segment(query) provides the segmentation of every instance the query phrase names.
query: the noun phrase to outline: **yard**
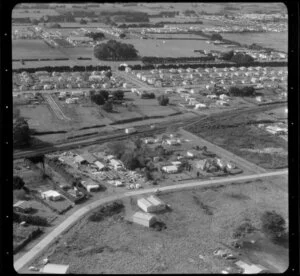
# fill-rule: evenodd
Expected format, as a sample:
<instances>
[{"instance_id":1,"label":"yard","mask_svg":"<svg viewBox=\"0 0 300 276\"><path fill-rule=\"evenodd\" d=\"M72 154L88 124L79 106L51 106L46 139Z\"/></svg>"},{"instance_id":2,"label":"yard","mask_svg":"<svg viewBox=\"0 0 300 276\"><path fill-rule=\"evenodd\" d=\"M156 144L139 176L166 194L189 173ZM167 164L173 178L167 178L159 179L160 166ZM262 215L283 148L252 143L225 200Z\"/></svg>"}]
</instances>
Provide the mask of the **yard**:
<instances>
[{"instance_id":1,"label":"yard","mask_svg":"<svg viewBox=\"0 0 300 276\"><path fill-rule=\"evenodd\" d=\"M277 210L286 220L288 215L287 190L287 178L282 179L277 177L266 180L260 180L212 188L205 188L188 191L167 193L160 196L163 201L171 205L171 211L158 215L158 218L166 224L167 229L157 232L144 227L123 221L124 212L108 217L99 222L92 222L85 218L80 221L66 233L57 243L53 245L40 257L33 263L37 265L46 255L52 263L70 264L70 273L86 274L115 273L218 273L227 266L231 265L230 261L218 258L212 254L215 249L228 245L232 242L231 234L247 217L255 227L260 228L260 215L267 210ZM288 254L287 249L280 246L271 245L278 250L271 253L261 249L257 252L252 252L249 256L245 255L240 256L243 260L258 261L263 265L275 272L283 272L288 264Z\"/></svg>"}]
</instances>

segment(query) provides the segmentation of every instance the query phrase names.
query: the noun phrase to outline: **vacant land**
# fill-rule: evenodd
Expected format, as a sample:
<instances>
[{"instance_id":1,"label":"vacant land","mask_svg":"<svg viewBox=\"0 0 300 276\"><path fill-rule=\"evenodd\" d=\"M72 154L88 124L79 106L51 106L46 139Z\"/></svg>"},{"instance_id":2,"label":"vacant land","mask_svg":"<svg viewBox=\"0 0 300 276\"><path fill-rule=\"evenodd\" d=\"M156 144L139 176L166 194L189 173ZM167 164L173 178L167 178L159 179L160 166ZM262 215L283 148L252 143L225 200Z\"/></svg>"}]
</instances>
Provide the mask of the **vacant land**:
<instances>
[{"instance_id":1,"label":"vacant land","mask_svg":"<svg viewBox=\"0 0 300 276\"><path fill-rule=\"evenodd\" d=\"M212 119L203 124L197 124L190 126L187 130L197 135L242 157L266 169L273 169L282 168L287 166L287 142L257 127L258 119L254 125L253 121L257 119L251 115L241 115L237 118L227 117L225 119L216 121ZM266 148L274 148L278 150L274 152L265 151Z\"/></svg>"},{"instance_id":2,"label":"vacant land","mask_svg":"<svg viewBox=\"0 0 300 276\"><path fill-rule=\"evenodd\" d=\"M65 58L65 55L62 53L57 49L49 47L43 40L25 40L19 39L17 40L12 40L12 58L15 59L31 59L38 58L36 59L43 58Z\"/></svg>"},{"instance_id":3,"label":"vacant land","mask_svg":"<svg viewBox=\"0 0 300 276\"><path fill-rule=\"evenodd\" d=\"M124 211L111 217L106 218L99 222L92 222L84 218L68 231L56 244L52 246L34 263L36 264L46 256L54 263L70 264L70 273L172 273L218 273L231 263L213 256L213 251L225 244L230 244L232 240L231 235L233 230L248 218L255 227L260 228L260 215L267 210L277 210L286 220L288 207L287 200L287 178L272 178L265 181L259 180L248 183L243 183L210 189L196 189L192 191L176 192L161 195L160 198L167 203L171 204L171 211L158 215L159 219L165 223L168 228L159 232L123 221ZM276 246L281 255L273 255L261 263L275 272L284 271L287 265L287 249ZM284 264L280 269L277 265L277 260ZM264 249L257 253L264 254ZM203 255L200 260L198 254ZM245 255L243 259L249 259Z\"/></svg>"},{"instance_id":4,"label":"vacant land","mask_svg":"<svg viewBox=\"0 0 300 276\"><path fill-rule=\"evenodd\" d=\"M255 43L264 47L274 48L275 49L281 51L287 52L288 50L288 34L287 32L283 32L275 33L267 32L269 33L226 33L220 34L224 37L223 38L238 42L244 44L249 44Z\"/></svg>"}]
</instances>

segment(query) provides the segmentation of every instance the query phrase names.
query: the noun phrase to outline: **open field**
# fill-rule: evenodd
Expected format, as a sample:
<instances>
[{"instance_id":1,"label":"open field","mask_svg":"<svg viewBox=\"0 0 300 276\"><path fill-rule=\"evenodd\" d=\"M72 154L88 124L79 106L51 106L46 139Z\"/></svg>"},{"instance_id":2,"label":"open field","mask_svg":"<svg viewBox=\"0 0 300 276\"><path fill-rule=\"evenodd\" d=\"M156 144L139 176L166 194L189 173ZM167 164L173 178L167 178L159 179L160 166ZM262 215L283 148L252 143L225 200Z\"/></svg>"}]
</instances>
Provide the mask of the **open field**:
<instances>
[{"instance_id":1,"label":"open field","mask_svg":"<svg viewBox=\"0 0 300 276\"><path fill-rule=\"evenodd\" d=\"M238 42L244 44L249 44L255 43L264 47L268 47L273 48L280 51L287 52L288 50L288 33L286 32L274 33L269 32L267 33L221 33L221 34L223 38Z\"/></svg>"},{"instance_id":2,"label":"open field","mask_svg":"<svg viewBox=\"0 0 300 276\"><path fill-rule=\"evenodd\" d=\"M49 248L34 264L40 263L42 259L48 256L52 263L69 264L71 273L167 273L218 273L227 266L231 265L231 261L226 261L213 256L213 250L224 246L220 243L229 245L232 241L231 234L247 217L255 227L260 228L260 215L265 211L274 209L286 219L288 210L287 197L287 178L276 178L266 180L260 180L233 185L188 191L163 194L160 197L163 201L171 205L171 211L158 215L158 218L166 224L167 228L159 232L123 221L124 211L98 222L92 222L85 218L80 221L62 236L60 240ZM283 272L288 264L288 254L287 249L280 246L271 245L278 250L271 255L263 250L255 253L240 256L244 260L249 260L261 264L275 272ZM198 254L202 255L200 260Z\"/></svg>"},{"instance_id":3,"label":"open field","mask_svg":"<svg viewBox=\"0 0 300 276\"><path fill-rule=\"evenodd\" d=\"M40 18L46 15L51 15L51 16L55 15L59 15L55 9L13 9L12 12L12 18L22 18L26 17L33 18Z\"/></svg>"},{"instance_id":4,"label":"open field","mask_svg":"<svg viewBox=\"0 0 300 276\"><path fill-rule=\"evenodd\" d=\"M49 47L43 40L25 40L19 39L17 40L12 40L12 57L13 59L44 58L63 58L66 56L63 54L57 49Z\"/></svg>"},{"instance_id":5,"label":"open field","mask_svg":"<svg viewBox=\"0 0 300 276\"><path fill-rule=\"evenodd\" d=\"M170 57L184 57L199 56L199 54L194 52L194 50L213 50L226 51L226 49L220 46L216 46L211 44L207 44L204 40L166 40L164 44L162 39L157 41L153 40L127 39L126 42L134 45L139 52L140 56L147 56Z\"/></svg>"},{"instance_id":6,"label":"open field","mask_svg":"<svg viewBox=\"0 0 300 276\"><path fill-rule=\"evenodd\" d=\"M223 120L206 122L206 125L195 125L188 128L187 130L199 136L240 156L266 169L273 169L285 167L287 166L287 142L282 139L263 130L258 128L256 125L259 121L255 117L248 115L243 115L238 118L232 118L230 117ZM266 148L277 149L272 152L266 150ZM249 122L256 120L256 124L255 124Z\"/></svg>"}]
</instances>

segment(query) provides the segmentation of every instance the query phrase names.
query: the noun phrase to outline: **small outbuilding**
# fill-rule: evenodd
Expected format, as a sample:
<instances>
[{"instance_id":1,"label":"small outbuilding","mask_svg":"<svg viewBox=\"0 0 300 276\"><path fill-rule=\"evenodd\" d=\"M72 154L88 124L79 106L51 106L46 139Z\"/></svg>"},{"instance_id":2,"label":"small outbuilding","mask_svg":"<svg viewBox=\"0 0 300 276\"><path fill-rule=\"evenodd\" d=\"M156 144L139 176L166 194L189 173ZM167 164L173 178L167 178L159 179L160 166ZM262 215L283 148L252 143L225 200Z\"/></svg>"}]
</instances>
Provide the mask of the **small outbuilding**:
<instances>
[{"instance_id":1,"label":"small outbuilding","mask_svg":"<svg viewBox=\"0 0 300 276\"><path fill-rule=\"evenodd\" d=\"M162 169L164 172L169 173L177 173L178 171L178 167L173 165L169 165L171 166L163 166Z\"/></svg>"},{"instance_id":2,"label":"small outbuilding","mask_svg":"<svg viewBox=\"0 0 300 276\"><path fill-rule=\"evenodd\" d=\"M141 212L137 212L133 215L132 220L133 222L147 227L151 227L156 221L156 217L154 215L146 213Z\"/></svg>"}]
</instances>

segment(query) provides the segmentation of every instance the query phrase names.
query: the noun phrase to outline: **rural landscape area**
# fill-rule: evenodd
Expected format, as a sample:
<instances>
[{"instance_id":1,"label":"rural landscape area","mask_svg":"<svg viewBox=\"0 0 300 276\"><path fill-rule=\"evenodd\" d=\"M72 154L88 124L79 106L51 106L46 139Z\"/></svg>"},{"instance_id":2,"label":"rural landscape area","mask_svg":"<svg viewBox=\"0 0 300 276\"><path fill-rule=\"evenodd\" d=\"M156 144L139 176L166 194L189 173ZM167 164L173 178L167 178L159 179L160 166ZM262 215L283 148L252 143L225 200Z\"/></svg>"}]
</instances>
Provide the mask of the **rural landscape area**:
<instances>
[{"instance_id":1,"label":"rural landscape area","mask_svg":"<svg viewBox=\"0 0 300 276\"><path fill-rule=\"evenodd\" d=\"M190 2L160 3L87 3L29 3L16 5L12 12L13 180L13 239L14 269L19 273L51 274L170 273L242 274L281 273L289 268L288 162L288 13L284 3L194 3Z\"/></svg>"}]
</instances>

